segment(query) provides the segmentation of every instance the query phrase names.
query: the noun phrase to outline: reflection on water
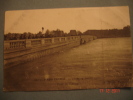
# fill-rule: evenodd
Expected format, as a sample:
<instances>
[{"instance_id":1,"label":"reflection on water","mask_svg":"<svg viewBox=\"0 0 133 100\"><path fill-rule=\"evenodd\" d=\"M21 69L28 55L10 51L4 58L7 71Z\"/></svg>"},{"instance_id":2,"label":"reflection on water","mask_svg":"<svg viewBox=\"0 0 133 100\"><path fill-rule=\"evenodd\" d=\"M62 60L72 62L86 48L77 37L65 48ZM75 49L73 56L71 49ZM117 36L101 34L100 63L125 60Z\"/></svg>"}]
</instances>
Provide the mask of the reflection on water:
<instances>
[{"instance_id":1,"label":"reflection on water","mask_svg":"<svg viewBox=\"0 0 133 100\"><path fill-rule=\"evenodd\" d=\"M126 87L130 87L131 85L132 71L132 56L131 39L129 38L102 38L104 39L99 39L92 41L88 43L71 49L66 51L66 50L47 56L41 58L18 66L15 66L11 68L5 70L5 76L4 85L8 90L13 91L17 90L19 91L40 90L61 90L66 89L64 90L73 89L79 89L100 88L113 88Z\"/></svg>"}]
</instances>

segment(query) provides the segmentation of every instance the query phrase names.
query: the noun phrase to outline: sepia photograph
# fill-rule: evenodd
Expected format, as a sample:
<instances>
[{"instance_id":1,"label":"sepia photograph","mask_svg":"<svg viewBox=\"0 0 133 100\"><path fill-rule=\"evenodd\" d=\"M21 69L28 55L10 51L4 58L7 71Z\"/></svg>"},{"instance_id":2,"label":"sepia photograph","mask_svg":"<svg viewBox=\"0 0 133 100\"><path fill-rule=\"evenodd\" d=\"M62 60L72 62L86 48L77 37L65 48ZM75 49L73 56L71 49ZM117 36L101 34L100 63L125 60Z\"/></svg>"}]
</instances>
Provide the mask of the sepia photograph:
<instances>
[{"instance_id":1,"label":"sepia photograph","mask_svg":"<svg viewBox=\"0 0 133 100\"><path fill-rule=\"evenodd\" d=\"M30 10L14 10L5 12L4 42L4 80L3 91L38 91L61 90L69 90L90 89L113 88L128 88L133 87L132 66L132 41L130 29L130 14L128 6L117 6L113 7L91 7L69 8L38 9Z\"/></svg>"}]
</instances>

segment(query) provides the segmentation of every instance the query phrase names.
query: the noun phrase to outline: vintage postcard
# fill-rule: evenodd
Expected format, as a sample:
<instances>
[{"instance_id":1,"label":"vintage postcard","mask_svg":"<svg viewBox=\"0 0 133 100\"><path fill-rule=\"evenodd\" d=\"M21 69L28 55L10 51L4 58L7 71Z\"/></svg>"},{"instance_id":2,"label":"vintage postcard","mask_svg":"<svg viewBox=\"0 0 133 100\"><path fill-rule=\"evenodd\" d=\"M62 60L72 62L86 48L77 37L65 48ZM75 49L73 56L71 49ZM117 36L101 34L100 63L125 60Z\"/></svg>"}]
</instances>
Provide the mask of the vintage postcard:
<instances>
[{"instance_id":1,"label":"vintage postcard","mask_svg":"<svg viewBox=\"0 0 133 100\"><path fill-rule=\"evenodd\" d=\"M4 82L3 91L36 91L59 90L89 89L112 88L120 88L131 87L133 86L132 81L132 42L130 29L130 25L129 6L117 6L115 7L93 7L69 8L47 9L29 10L25 10L7 11L5 14L4 44Z\"/></svg>"}]
</instances>

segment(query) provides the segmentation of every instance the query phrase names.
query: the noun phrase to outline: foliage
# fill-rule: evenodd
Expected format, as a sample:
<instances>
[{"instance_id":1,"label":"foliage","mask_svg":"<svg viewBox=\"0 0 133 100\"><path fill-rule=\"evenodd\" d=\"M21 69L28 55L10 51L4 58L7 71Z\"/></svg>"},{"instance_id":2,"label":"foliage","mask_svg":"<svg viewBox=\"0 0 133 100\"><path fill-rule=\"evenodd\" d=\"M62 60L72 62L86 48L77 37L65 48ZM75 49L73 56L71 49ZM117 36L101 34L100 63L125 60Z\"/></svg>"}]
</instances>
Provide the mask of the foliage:
<instances>
[{"instance_id":1,"label":"foliage","mask_svg":"<svg viewBox=\"0 0 133 100\"><path fill-rule=\"evenodd\" d=\"M12 40L27 39L32 39L45 38L60 37L72 36L85 35L91 35L96 36L100 38L116 37L129 37L130 35L130 26L126 26L124 27L122 28L124 29L116 29L100 30L88 30L83 33L79 31L75 30L70 30L70 32L69 33L65 33L65 32L59 29L50 31L51 30L47 30L45 31L47 32L43 33L44 28L42 26L42 31L39 31L39 32L35 34L30 32L18 33L9 33L4 35L4 39L7 40Z\"/></svg>"}]
</instances>

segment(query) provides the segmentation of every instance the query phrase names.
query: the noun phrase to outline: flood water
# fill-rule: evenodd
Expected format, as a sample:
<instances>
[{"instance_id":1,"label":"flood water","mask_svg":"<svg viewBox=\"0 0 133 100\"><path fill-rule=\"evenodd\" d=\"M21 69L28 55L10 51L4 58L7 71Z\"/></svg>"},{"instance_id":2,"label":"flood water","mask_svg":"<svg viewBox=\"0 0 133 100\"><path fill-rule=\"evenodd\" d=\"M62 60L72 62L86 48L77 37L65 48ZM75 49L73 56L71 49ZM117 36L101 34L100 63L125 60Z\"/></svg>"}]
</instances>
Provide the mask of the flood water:
<instances>
[{"instance_id":1,"label":"flood water","mask_svg":"<svg viewBox=\"0 0 133 100\"><path fill-rule=\"evenodd\" d=\"M53 54L34 60L30 62L12 67L4 70L4 88L6 92L6 90L13 91L32 91L37 90L35 91L50 90L59 90L84 89L105 88L114 88L131 87L132 79L132 44L131 38L105 38L101 39L97 39L85 44L73 48L69 50L64 50L57 53Z\"/></svg>"}]
</instances>

